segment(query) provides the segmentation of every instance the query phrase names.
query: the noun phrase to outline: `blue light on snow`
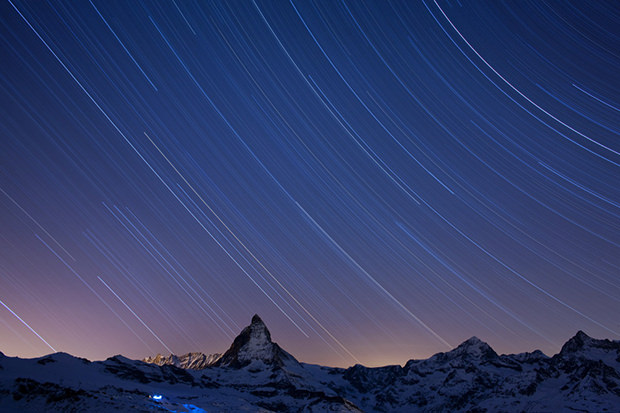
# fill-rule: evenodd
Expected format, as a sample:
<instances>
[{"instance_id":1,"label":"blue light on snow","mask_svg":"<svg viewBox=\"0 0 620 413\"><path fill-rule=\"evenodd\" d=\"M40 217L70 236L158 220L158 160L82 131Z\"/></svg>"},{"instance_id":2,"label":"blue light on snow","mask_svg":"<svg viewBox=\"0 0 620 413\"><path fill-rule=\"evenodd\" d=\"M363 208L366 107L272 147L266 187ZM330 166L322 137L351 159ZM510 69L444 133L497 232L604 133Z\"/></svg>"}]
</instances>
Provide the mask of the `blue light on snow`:
<instances>
[{"instance_id":1,"label":"blue light on snow","mask_svg":"<svg viewBox=\"0 0 620 413\"><path fill-rule=\"evenodd\" d=\"M201 408L191 404L185 404L183 405L187 410L188 408L188 412L193 413L207 413L207 411Z\"/></svg>"},{"instance_id":2,"label":"blue light on snow","mask_svg":"<svg viewBox=\"0 0 620 413\"><path fill-rule=\"evenodd\" d=\"M151 395L152 399L157 401L161 400L163 396L161 395L152 395L152 397Z\"/></svg>"}]
</instances>

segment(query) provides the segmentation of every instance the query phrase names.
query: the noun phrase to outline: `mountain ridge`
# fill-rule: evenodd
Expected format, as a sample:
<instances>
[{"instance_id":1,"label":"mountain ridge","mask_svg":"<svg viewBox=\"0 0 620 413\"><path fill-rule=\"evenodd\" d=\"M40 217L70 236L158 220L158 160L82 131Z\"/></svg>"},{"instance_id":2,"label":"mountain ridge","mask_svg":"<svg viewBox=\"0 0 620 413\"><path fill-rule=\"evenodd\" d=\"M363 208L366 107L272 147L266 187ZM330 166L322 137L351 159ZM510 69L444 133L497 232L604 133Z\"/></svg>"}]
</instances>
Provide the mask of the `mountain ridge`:
<instances>
[{"instance_id":1,"label":"mountain ridge","mask_svg":"<svg viewBox=\"0 0 620 413\"><path fill-rule=\"evenodd\" d=\"M156 356L149 356L142 359L141 361L161 366L166 365L174 365L174 366L186 369L198 370L203 369L211 365L222 356L222 353L217 353L207 354L200 352L190 352L179 356L172 354L165 356L161 354L157 354Z\"/></svg>"},{"instance_id":2,"label":"mountain ridge","mask_svg":"<svg viewBox=\"0 0 620 413\"><path fill-rule=\"evenodd\" d=\"M486 411L612 411L620 405L620 341L595 339L580 331L568 340L557 355L549 357L538 350L526 353L499 355L486 343L474 336L450 351L436 354L426 359L407 361L404 366L365 367L359 364L345 369L308 364L298 361L271 339L271 334L260 317L256 314L223 354L210 357L197 352L178 357L173 355L147 358L150 362L132 360L120 355L93 362L63 353L56 353L33 359L22 359L0 355L0 406L9 406L6 411L64 411L68 410L101 411L119 410L132 411L268 411L316 411L367 412Z\"/></svg>"}]
</instances>

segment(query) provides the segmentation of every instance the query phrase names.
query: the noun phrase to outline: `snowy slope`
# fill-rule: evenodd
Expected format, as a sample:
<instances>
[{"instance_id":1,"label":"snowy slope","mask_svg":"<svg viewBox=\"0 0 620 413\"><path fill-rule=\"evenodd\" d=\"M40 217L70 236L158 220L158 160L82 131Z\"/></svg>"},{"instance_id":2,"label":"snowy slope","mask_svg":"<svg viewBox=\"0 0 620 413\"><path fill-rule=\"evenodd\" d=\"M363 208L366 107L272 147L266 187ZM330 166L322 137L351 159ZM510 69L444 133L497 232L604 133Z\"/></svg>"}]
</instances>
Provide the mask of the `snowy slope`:
<instances>
[{"instance_id":1,"label":"snowy slope","mask_svg":"<svg viewBox=\"0 0 620 413\"><path fill-rule=\"evenodd\" d=\"M499 355L487 344L474 337L447 353L439 353L426 360L411 360L404 366L369 368L359 365L346 369L326 367L301 363L271 340L271 335L260 318L255 315L251 324L242 331L225 353L208 361L197 352L184 356L154 357L147 363L116 356L98 363L59 353L35 359L10 358L0 354L0 412L80 411L103 412L109 411L248 412L290 411L385 412L490 411L551 411L620 412L620 342L593 339L580 332L566 343L559 354L549 358L539 351L514 355ZM206 368L197 368L203 362Z\"/></svg>"},{"instance_id":2,"label":"snowy slope","mask_svg":"<svg viewBox=\"0 0 620 413\"><path fill-rule=\"evenodd\" d=\"M406 408L411 411L513 411L559 412L563 411L620 412L620 341L595 340L580 332L566 343L559 354L550 358L538 351L514 355L497 355L490 346L474 337L466 341L450 352L437 354L426 360L410 360L404 367L392 366L371 369L361 366L355 366L345 371L343 377L356 388L353 392L346 390L340 393L368 411L402 411Z\"/></svg>"}]
</instances>

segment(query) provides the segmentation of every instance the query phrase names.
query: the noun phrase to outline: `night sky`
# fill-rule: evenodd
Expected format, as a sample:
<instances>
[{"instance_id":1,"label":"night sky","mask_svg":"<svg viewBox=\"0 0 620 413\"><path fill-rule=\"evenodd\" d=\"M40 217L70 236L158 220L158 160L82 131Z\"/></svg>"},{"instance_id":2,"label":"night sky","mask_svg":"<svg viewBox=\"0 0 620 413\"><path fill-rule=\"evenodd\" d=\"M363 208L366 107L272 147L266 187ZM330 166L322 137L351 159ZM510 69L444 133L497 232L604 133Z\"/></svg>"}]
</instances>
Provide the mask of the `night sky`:
<instances>
[{"instance_id":1,"label":"night sky","mask_svg":"<svg viewBox=\"0 0 620 413\"><path fill-rule=\"evenodd\" d=\"M341 366L395 364L445 351L475 334L501 353L541 350L552 355L579 329L595 337L620 338L620 10L615 2L348 1L55 1L2 0L0 10L0 352L28 358L58 351L98 360L119 353L135 359L158 353L222 352L256 312L264 319L275 340L302 361Z\"/></svg>"}]
</instances>

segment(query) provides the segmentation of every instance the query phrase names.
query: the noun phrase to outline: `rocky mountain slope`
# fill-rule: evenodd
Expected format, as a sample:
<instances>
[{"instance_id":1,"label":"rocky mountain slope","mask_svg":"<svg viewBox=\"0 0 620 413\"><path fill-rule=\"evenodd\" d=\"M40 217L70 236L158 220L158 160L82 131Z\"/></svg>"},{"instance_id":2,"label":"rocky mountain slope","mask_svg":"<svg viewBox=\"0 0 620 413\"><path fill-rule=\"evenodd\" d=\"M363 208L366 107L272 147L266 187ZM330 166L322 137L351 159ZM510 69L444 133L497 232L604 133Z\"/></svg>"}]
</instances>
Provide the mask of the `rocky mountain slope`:
<instances>
[{"instance_id":1,"label":"rocky mountain slope","mask_svg":"<svg viewBox=\"0 0 620 413\"><path fill-rule=\"evenodd\" d=\"M250 325L244 329L224 354L208 356L201 353L144 359L150 362L129 360L119 355L97 363L60 353L34 359L11 358L0 354L0 412L81 411L99 412L124 411L228 412L232 411L289 412L335 411L342 412L427 412L456 411L469 412L500 411L519 412L620 411L620 342L594 339L580 331L568 341L557 355L549 357L538 351L513 355L499 355L487 344L474 337L449 352L437 354L426 360L410 360L405 365L370 368L359 365L344 369L301 363L271 340L270 332L258 316L254 316Z\"/></svg>"},{"instance_id":2,"label":"rocky mountain slope","mask_svg":"<svg viewBox=\"0 0 620 413\"><path fill-rule=\"evenodd\" d=\"M179 368L195 370L200 370L210 366L221 357L222 353L206 354L199 352L191 352L180 356L172 355L165 356L158 354L153 357L147 357L142 360L144 362L154 364L161 366L166 365L172 365Z\"/></svg>"}]
</instances>

